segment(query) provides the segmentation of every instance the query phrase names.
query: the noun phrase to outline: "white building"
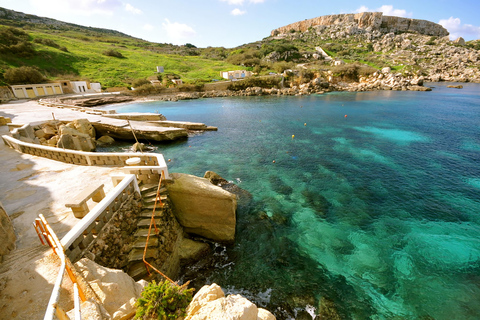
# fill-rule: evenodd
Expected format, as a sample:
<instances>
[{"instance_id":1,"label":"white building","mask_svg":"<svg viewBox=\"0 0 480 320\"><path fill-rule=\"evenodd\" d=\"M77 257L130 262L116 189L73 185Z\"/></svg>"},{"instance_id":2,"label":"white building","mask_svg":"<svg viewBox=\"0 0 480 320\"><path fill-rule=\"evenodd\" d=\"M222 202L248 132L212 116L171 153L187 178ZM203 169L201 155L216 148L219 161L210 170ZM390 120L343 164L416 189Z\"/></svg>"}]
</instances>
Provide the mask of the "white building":
<instances>
[{"instance_id":1,"label":"white building","mask_svg":"<svg viewBox=\"0 0 480 320\"><path fill-rule=\"evenodd\" d=\"M16 85L10 86L13 92L15 97L21 99L30 98L34 98L44 96L63 94L62 88L59 83L50 83L46 84L34 84L20 85Z\"/></svg>"},{"instance_id":2,"label":"white building","mask_svg":"<svg viewBox=\"0 0 480 320\"><path fill-rule=\"evenodd\" d=\"M229 80L237 79L241 79L252 76L252 72L251 71L241 70L236 70L234 71L230 71L222 72L220 73L221 77L222 77Z\"/></svg>"}]
</instances>

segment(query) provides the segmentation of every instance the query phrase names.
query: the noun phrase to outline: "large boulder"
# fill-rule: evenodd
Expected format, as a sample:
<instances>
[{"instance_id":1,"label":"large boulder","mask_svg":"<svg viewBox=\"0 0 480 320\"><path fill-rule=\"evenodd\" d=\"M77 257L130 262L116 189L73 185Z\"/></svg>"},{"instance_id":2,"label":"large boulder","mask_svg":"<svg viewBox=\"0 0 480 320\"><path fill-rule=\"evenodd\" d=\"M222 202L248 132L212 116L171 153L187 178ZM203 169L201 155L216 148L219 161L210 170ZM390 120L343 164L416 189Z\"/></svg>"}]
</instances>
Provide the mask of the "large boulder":
<instances>
[{"instance_id":1,"label":"large boulder","mask_svg":"<svg viewBox=\"0 0 480 320\"><path fill-rule=\"evenodd\" d=\"M230 295L225 297L223 290L215 283L211 285L206 285L199 290L192 300L187 310L187 316L184 320L212 320L216 319L233 320L274 320L276 319L268 310L257 308L257 306L242 296L240 295Z\"/></svg>"},{"instance_id":2,"label":"large boulder","mask_svg":"<svg viewBox=\"0 0 480 320\"><path fill-rule=\"evenodd\" d=\"M233 242L235 234L237 199L235 195L219 187L214 185L207 179L185 174L175 173L170 174L174 182L167 184L167 186L174 209L174 213L180 223L186 232L196 234L215 241L226 242Z\"/></svg>"},{"instance_id":3,"label":"large boulder","mask_svg":"<svg viewBox=\"0 0 480 320\"><path fill-rule=\"evenodd\" d=\"M127 274L121 270L107 268L99 265L86 258L84 258L75 263L76 268L81 274L95 292L103 306L110 315L112 320L119 320L130 319L136 312L135 302L140 297L141 293L147 282L143 280L136 282Z\"/></svg>"},{"instance_id":4,"label":"large boulder","mask_svg":"<svg viewBox=\"0 0 480 320\"><path fill-rule=\"evenodd\" d=\"M15 248L15 244L16 238L11 220L10 219L0 201L0 261L1 263L4 255L5 255Z\"/></svg>"}]
</instances>

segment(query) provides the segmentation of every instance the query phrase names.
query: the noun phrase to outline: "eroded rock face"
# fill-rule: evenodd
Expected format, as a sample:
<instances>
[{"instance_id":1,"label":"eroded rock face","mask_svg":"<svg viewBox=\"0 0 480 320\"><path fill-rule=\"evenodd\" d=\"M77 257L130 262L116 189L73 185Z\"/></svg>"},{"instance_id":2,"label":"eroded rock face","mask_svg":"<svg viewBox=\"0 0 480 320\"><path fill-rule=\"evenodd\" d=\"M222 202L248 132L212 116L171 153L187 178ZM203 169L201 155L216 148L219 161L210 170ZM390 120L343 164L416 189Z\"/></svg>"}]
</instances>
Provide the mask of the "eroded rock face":
<instances>
[{"instance_id":1,"label":"eroded rock face","mask_svg":"<svg viewBox=\"0 0 480 320\"><path fill-rule=\"evenodd\" d=\"M185 174L173 173L171 176L174 182L166 185L174 208L175 215L186 232L196 234L215 241L226 242L233 242L235 233L237 198L235 195L219 187L214 185L207 179Z\"/></svg>"},{"instance_id":2,"label":"eroded rock face","mask_svg":"<svg viewBox=\"0 0 480 320\"><path fill-rule=\"evenodd\" d=\"M353 24L355 28L371 31L380 31L384 33L395 32L414 32L427 35L443 37L449 34L447 30L440 25L429 21L391 16L385 16L380 12L364 12L355 14L346 14L328 15L293 23L283 27L276 29L271 32L272 36L289 33L291 30L304 32L313 27L322 26L329 26L343 24ZM356 30L349 30L350 34Z\"/></svg>"},{"instance_id":3,"label":"eroded rock face","mask_svg":"<svg viewBox=\"0 0 480 320\"><path fill-rule=\"evenodd\" d=\"M7 214L1 203L0 204L0 262L2 262L2 257L9 252L15 248L15 242L16 238L11 220Z\"/></svg>"},{"instance_id":4,"label":"eroded rock face","mask_svg":"<svg viewBox=\"0 0 480 320\"><path fill-rule=\"evenodd\" d=\"M207 285L201 288L194 297L187 310L187 316L184 320L205 320L214 319L237 320L276 320L275 316L265 309L257 308L257 306L245 298L240 295L230 295L225 297L223 290L216 284L214 283L211 285Z\"/></svg>"}]
</instances>

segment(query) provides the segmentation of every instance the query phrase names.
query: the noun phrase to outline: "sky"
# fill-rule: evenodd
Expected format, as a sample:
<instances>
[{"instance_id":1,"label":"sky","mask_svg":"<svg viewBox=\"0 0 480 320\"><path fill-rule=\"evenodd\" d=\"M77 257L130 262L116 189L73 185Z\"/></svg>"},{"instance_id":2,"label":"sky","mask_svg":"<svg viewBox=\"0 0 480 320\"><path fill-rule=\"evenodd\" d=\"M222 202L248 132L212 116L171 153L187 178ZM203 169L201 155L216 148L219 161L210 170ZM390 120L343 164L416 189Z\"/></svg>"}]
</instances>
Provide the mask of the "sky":
<instances>
[{"instance_id":1,"label":"sky","mask_svg":"<svg viewBox=\"0 0 480 320\"><path fill-rule=\"evenodd\" d=\"M443 25L450 33L450 38L454 40L460 36L467 40L480 39L480 0L413 0L391 1L362 0L358 1L336 0L184 0L0 0L0 7L86 26L113 29L141 39L159 43L170 43L179 45L190 43L198 47L219 46L230 48L260 40L270 35L271 30L291 23L324 15L373 11L382 12L386 15L398 16L431 21Z\"/></svg>"}]
</instances>

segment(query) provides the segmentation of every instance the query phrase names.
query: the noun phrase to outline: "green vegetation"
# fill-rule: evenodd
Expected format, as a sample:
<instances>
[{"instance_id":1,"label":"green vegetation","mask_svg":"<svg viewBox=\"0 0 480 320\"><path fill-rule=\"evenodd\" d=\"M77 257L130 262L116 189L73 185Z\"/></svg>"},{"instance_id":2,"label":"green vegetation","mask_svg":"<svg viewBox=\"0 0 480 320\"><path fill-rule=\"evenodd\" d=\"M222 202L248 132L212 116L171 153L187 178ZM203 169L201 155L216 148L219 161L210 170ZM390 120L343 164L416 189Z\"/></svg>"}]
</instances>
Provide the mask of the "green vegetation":
<instances>
[{"instance_id":1,"label":"green vegetation","mask_svg":"<svg viewBox=\"0 0 480 320\"><path fill-rule=\"evenodd\" d=\"M145 287L142 293L142 297L138 299L136 304L137 308L135 319L150 320L156 319L160 320L177 319L186 316L186 309L191 301L192 299L193 289L188 289L183 286L179 287L165 280L157 285L154 281Z\"/></svg>"},{"instance_id":2,"label":"green vegetation","mask_svg":"<svg viewBox=\"0 0 480 320\"><path fill-rule=\"evenodd\" d=\"M171 80L179 78L183 80L184 86L177 86L179 91L202 90L204 84L218 78L221 71L244 69L261 76L274 72L281 73L287 70L297 70L287 76L286 80L301 84L330 70L336 76L345 81L352 81L387 66L396 71L403 72L420 72L418 65L406 62L400 58L393 60L389 57L395 49L388 52L374 52L374 45L354 38L331 39L323 35L319 36L313 28L304 33L292 31L282 38L267 37L262 40L230 49L219 47L198 48L190 42L180 46L163 43L154 43L135 38L113 30L85 27L37 17L34 24L26 15L25 20L15 20L16 16L8 10L0 8L0 72L0 84L10 84L11 78L6 77L7 71L21 67L34 67L46 80L88 80L101 83L104 89L111 88L120 89L134 87L136 92L131 94L155 94L174 85ZM231 90L239 90L247 85L275 88L276 83L256 79L231 84ZM321 47L331 58L343 60L347 65L335 67L331 63L318 56L317 47ZM158 75L155 71L157 66L163 66L166 73ZM466 43L471 48L480 48L479 41ZM432 36L426 44L435 45L438 39ZM148 80L159 79L161 85L151 85Z\"/></svg>"},{"instance_id":3,"label":"green vegetation","mask_svg":"<svg viewBox=\"0 0 480 320\"><path fill-rule=\"evenodd\" d=\"M43 76L36 68L23 66L18 68L12 68L7 70L4 75L4 80L8 83L13 85L20 84L37 84L45 82L46 79Z\"/></svg>"},{"instance_id":4,"label":"green vegetation","mask_svg":"<svg viewBox=\"0 0 480 320\"><path fill-rule=\"evenodd\" d=\"M249 87L273 88L278 88L281 78L279 77L259 78L261 77L251 77L241 81L233 82L228 86L228 90L236 91L243 90L244 90Z\"/></svg>"},{"instance_id":5,"label":"green vegetation","mask_svg":"<svg viewBox=\"0 0 480 320\"><path fill-rule=\"evenodd\" d=\"M21 30L16 28L0 26L0 79L4 78L4 74L8 69L24 66L36 67L46 79L88 79L93 82L100 82L104 88L113 87L131 87L133 81L139 78L146 78L154 75L156 66L164 66L165 71L179 75L184 83L209 82L213 79L218 78L221 71L243 68L225 61L218 60L191 54L190 50L198 50L191 45L183 46L164 45L152 43L142 40L116 34L87 32L72 30L61 31L55 30ZM164 52L175 52L178 51L174 54Z\"/></svg>"}]
</instances>

